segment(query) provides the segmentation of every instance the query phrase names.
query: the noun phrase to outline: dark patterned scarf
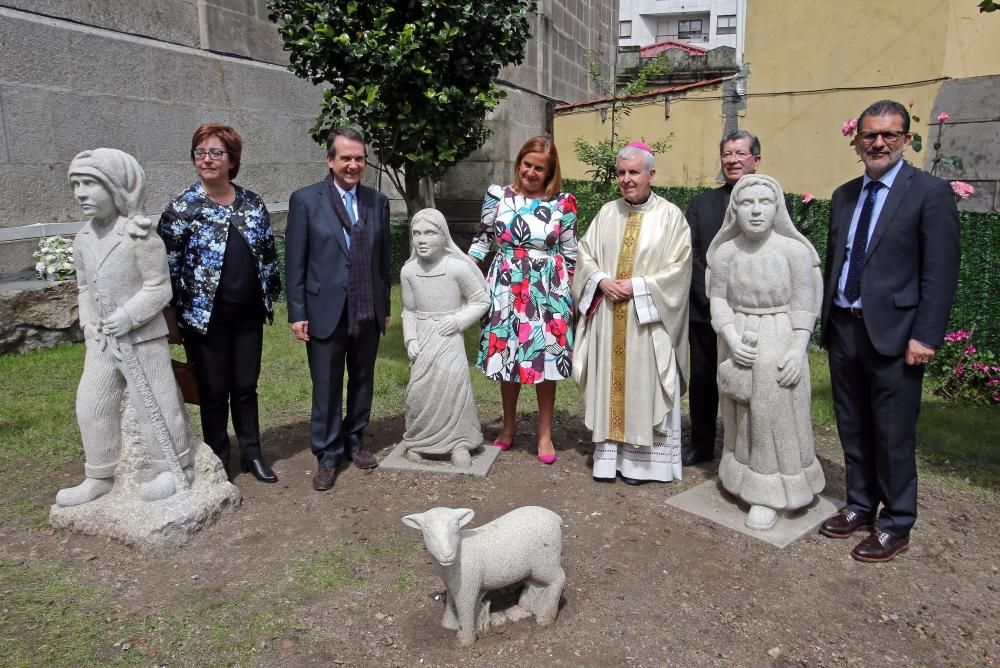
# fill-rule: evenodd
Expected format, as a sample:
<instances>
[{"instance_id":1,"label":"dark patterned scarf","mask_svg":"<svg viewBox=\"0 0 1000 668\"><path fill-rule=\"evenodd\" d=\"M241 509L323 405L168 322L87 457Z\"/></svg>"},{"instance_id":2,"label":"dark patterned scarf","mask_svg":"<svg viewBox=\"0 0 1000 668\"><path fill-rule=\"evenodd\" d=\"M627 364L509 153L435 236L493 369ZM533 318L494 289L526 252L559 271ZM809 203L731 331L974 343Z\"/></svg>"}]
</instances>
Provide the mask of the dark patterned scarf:
<instances>
[{"instance_id":1,"label":"dark patterned scarf","mask_svg":"<svg viewBox=\"0 0 1000 668\"><path fill-rule=\"evenodd\" d=\"M349 336L358 336L364 322L374 322L375 315L372 286L371 253L369 246L365 210L360 197L360 188L355 189L358 213L356 225L352 225L350 216L334 183L333 178L331 174L327 178L327 193L341 223L351 240L349 254L350 263L347 289L349 326L348 331Z\"/></svg>"}]
</instances>

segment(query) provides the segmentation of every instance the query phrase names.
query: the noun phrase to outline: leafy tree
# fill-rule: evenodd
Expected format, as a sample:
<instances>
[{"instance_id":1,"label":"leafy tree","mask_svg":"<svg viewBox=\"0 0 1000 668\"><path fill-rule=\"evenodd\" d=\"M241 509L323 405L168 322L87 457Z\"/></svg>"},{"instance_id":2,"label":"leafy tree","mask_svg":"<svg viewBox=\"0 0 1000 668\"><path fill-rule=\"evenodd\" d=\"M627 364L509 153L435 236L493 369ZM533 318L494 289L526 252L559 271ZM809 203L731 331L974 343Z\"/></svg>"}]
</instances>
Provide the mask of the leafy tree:
<instances>
[{"instance_id":1,"label":"leafy tree","mask_svg":"<svg viewBox=\"0 0 1000 668\"><path fill-rule=\"evenodd\" d=\"M389 2L353 0L268 0L269 18L277 24L286 51L290 51L290 71L317 84L325 82L331 85L324 93L321 111L310 133L322 145L331 127L350 124L361 129L377 154L378 166L404 196L411 215L424 205L433 205L432 180L441 178L449 168L483 145L490 133L484 119L506 94L494 82L502 66L520 63L529 35L528 14L535 10L535 0L396 0Z\"/></svg>"},{"instance_id":2,"label":"leafy tree","mask_svg":"<svg viewBox=\"0 0 1000 668\"><path fill-rule=\"evenodd\" d=\"M616 157L619 151L633 139L621 136L620 127L623 119L629 116L639 96L649 91L649 81L665 73L667 68L665 61L661 55L644 63L621 92L617 91L614 81L604 78L599 64L589 53L585 64L593 81L610 99L610 136L593 144L578 136L574 142L575 155L579 161L593 168L585 172L591 175L592 180L609 188L616 181L617 173ZM657 153L666 152L670 147L671 133L667 138L650 143L649 146Z\"/></svg>"}]
</instances>

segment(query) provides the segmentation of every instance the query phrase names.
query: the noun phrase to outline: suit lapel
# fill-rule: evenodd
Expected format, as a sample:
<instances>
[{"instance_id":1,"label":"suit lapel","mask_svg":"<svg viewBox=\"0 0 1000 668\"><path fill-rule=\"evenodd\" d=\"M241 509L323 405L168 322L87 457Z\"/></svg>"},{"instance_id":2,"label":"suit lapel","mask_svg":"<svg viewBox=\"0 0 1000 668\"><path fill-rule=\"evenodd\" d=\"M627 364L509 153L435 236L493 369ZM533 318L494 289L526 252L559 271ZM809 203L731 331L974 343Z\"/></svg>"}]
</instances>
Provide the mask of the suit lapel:
<instances>
[{"instance_id":1,"label":"suit lapel","mask_svg":"<svg viewBox=\"0 0 1000 668\"><path fill-rule=\"evenodd\" d=\"M873 252L891 224L896 211L903 200L909 188L913 174L913 168L908 164L904 163L897 174L876 222L875 227L866 250L865 265L872 256Z\"/></svg>"},{"instance_id":2,"label":"suit lapel","mask_svg":"<svg viewBox=\"0 0 1000 668\"><path fill-rule=\"evenodd\" d=\"M349 250L344 235L344 228L340 212L343 211L346 217L346 212L340 199L339 194L336 189L328 181L324 181L320 195L320 214L325 221L330 225L334 237L345 255L349 256Z\"/></svg>"},{"instance_id":3,"label":"suit lapel","mask_svg":"<svg viewBox=\"0 0 1000 668\"><path fill-rule=\"evenodd\" d=\"M99 270L117 247L121 244L126 223L124 219L120 217L115 223L115 227L110 234L112 235L107 246L101 246L101 252L97 257L96 267ZM94 235L96 241L98 236Z\"/></svg>"},{"instance_id":4,"label":"suit lapel","mask_svg":"<svg viewBox=\"0 0 1000 668\"><path fill-rule=\"evenodd\" d=\"M845 195L841 199L837 210L833 215L833 221L836 228L834 238L835 244L831 269L832 277L834 281L839 277L841 269L845 260L846 246L847 239L854 211L861 193L863 179L860 177L850 183L845 190Z\"/></svg>"}]
</instances>

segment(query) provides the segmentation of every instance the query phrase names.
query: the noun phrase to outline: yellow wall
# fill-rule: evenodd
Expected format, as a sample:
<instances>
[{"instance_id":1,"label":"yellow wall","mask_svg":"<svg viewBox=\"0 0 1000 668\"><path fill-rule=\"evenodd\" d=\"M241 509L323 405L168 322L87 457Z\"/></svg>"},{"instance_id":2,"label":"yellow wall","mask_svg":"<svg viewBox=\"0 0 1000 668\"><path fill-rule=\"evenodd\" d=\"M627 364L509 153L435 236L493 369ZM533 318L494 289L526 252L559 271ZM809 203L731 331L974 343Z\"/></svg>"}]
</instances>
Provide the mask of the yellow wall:
<instances>
[{"instance_id":1,"label":"yellow wall","mask_svg":"<svg viewBox=\"0 0 1000 668\"><path fill-rule=\"evenodd\" d=\"M665 118L666 99L657 99L635 105L630 115L620 125L620 134L632 140L641 140L650 143L670 137L671 149L657 159L655 185L714 185L718 166L718 142L722 133L724 121L721 112L721 85L714 85L687 91L684 97L669 102L669 118ZM598 110L582 109L560 113L555 117L554 133L563 176L567 178L586 179L588 167L577 160L573 148L574 139L581 136L592 142L609 137L611 129L610 114L603 123Z\"/></svg>"},{"instance_id":2,"label":"yellow wall","mask_svg":"<svg viewBox=\"0 0 1000 668\"><path fill-rule=\"evenodd\" d=\"M749 69L747 110L740 113L739 127L758 134L762 145L762 171L777 178L789 193L810 192L825 199L841 183L862 173L857 157L839 130L845 120L856 117L872 101L887 98L913 104L912 111L922 119L910 129L923 135L926 146L922 153L907 152L906 159L923 166L932 142L931 110L943 79L999 74L1000 14L981 14L972 0L900 0L878 4L865 0L841 0L835 3L816 0L754 0L748 4L745 62ZM623 129L627 135L655 139L673 131L672 149L658 161L657 185L713 185L718 171L717 144L723 129L719 86L689 91L671 103L671 117L664 121L662 102L637 107ZM597 111L559 113L555 120L555 135L565 176L584 179L583 168L573 157L572 140L581 135L592 141L608 135L607 123L601 125Z\"/></svg>"}]
</instances>

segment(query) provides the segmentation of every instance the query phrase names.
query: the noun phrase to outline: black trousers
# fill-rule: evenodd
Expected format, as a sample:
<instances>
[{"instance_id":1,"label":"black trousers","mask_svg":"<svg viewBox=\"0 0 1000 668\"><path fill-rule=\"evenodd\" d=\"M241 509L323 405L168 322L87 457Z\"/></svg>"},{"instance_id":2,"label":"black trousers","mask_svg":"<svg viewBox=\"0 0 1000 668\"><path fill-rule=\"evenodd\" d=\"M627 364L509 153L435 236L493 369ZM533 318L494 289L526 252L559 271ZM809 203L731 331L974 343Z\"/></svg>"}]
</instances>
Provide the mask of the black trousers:
<instances>
[{"instance_id":1,"label":"black trousers","mask_svg":"<svg viewBox=\"0 0 1000 668\"><path fill-rule=\"evenodd\" d=\"M836 419L845 459L848 508L864 516L878 516L878 528L895 537L907 537L917 518L916 426L920 408L923 367L906 365L903 357L887 357L879 354L872 345L862 320L851 315L849 311L834 307L830 321L829 362Z\"/></svg>"},{"instance_id":2,"label":"black trousers","mask_svg":"<svg viewBox=\"0 0 1000 668\"><path fill-rule=\"evenodd\" d=\"M230 454L230 441L227 431L229 412L243 460L261 457L257 387L261 364L264 316L259 305L237 305L216 301L206 335L185 331L184 342L189 357L196 367L201 401L200 410L204 440L224 463L228 463Z\"/></svg>"},{"instance_id":3,"label":"black trousers","mask_svg":"<svg viewBox=\"0 0 1000 668\"><path fill-rule=\"evenodd\" d=\"M313 387L310 432L311 449L322 466L334 467L343 459L360 450L363 444L363 431L369 423L374 387L374 369L381 334L375 321L363 323L358 336L348 336L348 315L345 307L341 320L331 336L325 339L311 338L307 345L307 353ZM347 373L346 412L343 405L343 381L345 368Z\"/></svg>"},{"instance_id":4,"label":"black trousers","mask_svg":"<svg viewBox=\"0 0 1000 668\"><path fill-rule=\"evenodd\" d=\"M690 376L688 386L689 407L691 424L691 449L703 457L709 459L713 459L716 437L719 396L717 382L718 350L716 333L710 323L689 322L690 361Z\"/></svg>"}]
</instances>

